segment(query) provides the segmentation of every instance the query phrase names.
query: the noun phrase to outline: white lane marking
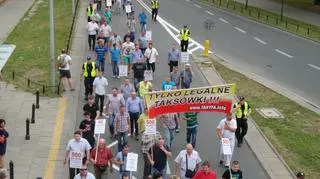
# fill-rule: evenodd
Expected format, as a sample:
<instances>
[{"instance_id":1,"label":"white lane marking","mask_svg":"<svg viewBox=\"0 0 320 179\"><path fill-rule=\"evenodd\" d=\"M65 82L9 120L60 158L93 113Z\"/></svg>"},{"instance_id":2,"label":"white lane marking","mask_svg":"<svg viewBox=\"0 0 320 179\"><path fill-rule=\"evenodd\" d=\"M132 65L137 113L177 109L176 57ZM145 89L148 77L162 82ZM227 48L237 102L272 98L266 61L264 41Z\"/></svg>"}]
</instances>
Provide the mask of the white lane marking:
<instances>
[{"instance_id":1,"label":"white lane marking","mask_svg":"<svg viewBox=\"0 0 320 179\"><path fill-rule=\"evenodd\" d=\"M245 34L246 32L246 31L238 27L233 27L240 32Z\"/></svg>"},{"instance_id":2,"label":"white lane marking","mask_svg":"<svg viewBox=\"0 0 320 179\"><path fill-rule=\"evenodd\" d=\"M197 47L190 50L191 54L192 53L200 48L198 45Z\"/></svg>"},{"instance_id":3,"label":"white lane marking","mask_svg":"<svg viewBox=\"0 0 320 179\"><path fill-rule=\"evenodd\" d=\"M176 37L175 33L176 34L181 32L177 29L177 28L170 24L161 17L159 15L157 18L159 23L161 24L173 39L179 44L180 44L180 39ZM141 0L137 0L140 4L142 6L151 14L151 8L146 5L146 3ZM204 48L201 44L195 41L194 41L191 37L189 41L195 43L199 48L203 50ZM211 54L214 52L210 51L208 52ZM192 54L189 50L187 51L191 54Z\"/></svg>"},{"instance_id":4,"label":"white lane marking","mask_svg":"<svg viewBox=\"0 0 320 179\"><path fill-rule=\"evenodd\" d=\"M205 11L206 13L213 16L214 14L215 16L215 14L209 11Z\"/></svg>"},{"instance_id":5,"label":"white lane marking","mask_svg":"<svg viewBox=\"0 0 320 179\"><path fill-rule=\"evenodd\" d=\"M230 23L228 21L222 18L219 18L219 20L225 23Z\"/></svg>"},{"instance_id":6,"label":"white lane marking","mask_svg":"<svg viewBox=\"0 0 320 179\"><path fill-rule=\"evenodd\" d=\"M286 53L278 49L275 49L275 51L289 58L293 58L293 56Z\"/></svg>"},{"instance_id":7,"label":"white lane marking","mask_svg":"<svg viewBox=\"0 0 320 179\"><path fill-rule=\"evenodd\" d=\"M188 46L189 49L191 47L196 44L193 42L191 42Z\"/></svg>"},{"instance_id":8,"label":"white lane marking","mask_svg":"<svg viewBox=\"0 0 320 179\"><path fill-rule=\"evenodd\" d=\"M308 66L320 71L320 67L312 64L308 64Z\"/></svg>"},{"instance_id":9,"label":"white lane marking","mask_svg":"<svg viewBox=\"0 0 320 179\"><path fill-rule=\"evenodd\" d=\"M258 37L254 37L253 39L259 42L264 45L268 44L267 43L259 38Z\"/></svg>"},{"instance_id":10,"label":"white lane marking","mask_svg":"<svg viewBox=\"0 0 320 179\"><path fill-rule=\"evenodd\" d=\"M178 35L174 35L179 38L180 36L180 34L176 34Z\"/></svg>"},{"instance_id":11,"label":"white lane marking","mask_svg":"<svg viewBox=\"0 0 320 179\"><path fill-rule=\"evenodd\" d=\"M110 148L119 143L117 142L119 141L115 141L111 143L108 145L108 148Z\"/></svg>"},{"instance_id":12,"label":"white lane marking","mask_svg":"<svg viewBox=\"0 0 320 179\"><path fill-rule=\"evenodd\" d=\"M200 9L201 8L202 8L200 5L196 4L193 5Z\"/></svg>"}]
</instances>

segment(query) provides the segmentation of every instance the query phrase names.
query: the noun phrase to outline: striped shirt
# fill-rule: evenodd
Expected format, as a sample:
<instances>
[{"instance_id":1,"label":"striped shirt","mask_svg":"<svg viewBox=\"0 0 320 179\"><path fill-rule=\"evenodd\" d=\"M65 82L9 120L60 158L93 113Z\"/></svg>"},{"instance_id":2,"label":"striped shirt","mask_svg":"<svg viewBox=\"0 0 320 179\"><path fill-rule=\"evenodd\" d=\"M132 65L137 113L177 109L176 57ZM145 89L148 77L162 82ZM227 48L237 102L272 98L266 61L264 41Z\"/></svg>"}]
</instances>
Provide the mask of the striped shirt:
<instances>
[{"instance_id":1,"label":"striped shirt","mask_svg":"<svg viewBox=\"0 0 320 179\"><path fill-rule=\"evenodd\" d=\"M101 45L97 46L95 50L97 54L97 59L100 60L104 60L105 59L105 55L108 51L108 48L105 46L99 46Z\"/></svg>"},{"instance_id":2,"label":"striped shirt","mask_svg":"<svg viewBox=\"0 0 320 179\"><path fill-rule=\"evenodd\" d=\"M184 116L186 118L192 118L189 120L187 120L187 128L193 128L198 126L197 117L198 113L194 112L188 112L190 113L185 113Z\"/></svg>"},{"instance_id":3,"label":"striped shirt","mask_svg":"<svg viewBox=\"0 0 320 179\"><path fill-rule=\"evenodd\" d=\"M176 124L175 119L177 116L177 114L175 113L171 113L163 115L160 119L162 122L164 126L165 127L169 129L174 129L176 128Z\"/></svg>"},{"instance_id":4,"label":"striped shirt","mask_svg":"<svg viewBox=\"0 0 320 179\"><path fill-rule=\"evenodd\" d=\"M129 114L125 112L126 113L120 114L122 113L118 113L115 115L115 119L114 123L115 121L116 131L119 132L127 132L129 128L128 122L130 119L130 118Z\"/></svg>"}]
</instances>

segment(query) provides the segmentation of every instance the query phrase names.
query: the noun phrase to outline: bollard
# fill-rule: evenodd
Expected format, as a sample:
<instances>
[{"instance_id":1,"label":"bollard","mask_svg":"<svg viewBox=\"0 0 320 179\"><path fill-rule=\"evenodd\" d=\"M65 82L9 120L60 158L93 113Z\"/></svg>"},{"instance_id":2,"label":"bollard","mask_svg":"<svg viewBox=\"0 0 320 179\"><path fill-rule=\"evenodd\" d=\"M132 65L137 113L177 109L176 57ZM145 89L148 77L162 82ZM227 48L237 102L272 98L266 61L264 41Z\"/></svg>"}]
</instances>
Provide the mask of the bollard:
<instances>
[{"instance_id":1,"label":"bollard","mask_svg":"<svg viewBox=\"0 0 320 179\"><path fill-rule=\"evenodd\" d=\"M15 73L16 72L12 71L12 78L14 81L15 77Z\"/></svg>"},{"instance_id":2,"label":"bollard","mask_svg":"<svg viewBox=\"0 0 320 179\"><path fill-rule=\"evenodd\" d=\"M32 112L31 123L34 124L35 122L35 107L36 109L35 104L32 104Z\"/></svg>"},{"instance_id":3,"label":"bollard","mask_svg":"<svg viewBox=\"0 0 320 179\"><path fill-rule=\"evenodd\" d=\"M40 108L39 103L39 91L36 91L36 109L39 109Z\"/></svg>"},{"instance_id":4,"label":"bollard","mask_svg":"<svg viewBox=\"0 0 320 179\"><path fill-rule=\"evenodd\" d=\"M30 87L30 79L29 78L27 79L28 87Z\"/></svg>"},{"instance_id":5,"label":"bollard","mask_svg":"<svg viewBox=\"0 0 320 179\"><path fill-rule=\"evenodd\" d=\"M299 29L299 24L297 24L296 32L297 31L298 33Z\"/></svg>"},{"instance_id":6,"label":"bollard","mask_svg":"<svg viewBox=\"0 0 320 179\"><path fill-rule=\"evenodd\" d=\"M210 41L209 40L205 40L204 44L204 48L203 55L204 57L208 57L209 51Z\"/></svg>"},{"instance_id":7,"label":"bollard","mask_svg":"<svg viewBox=\"0 0 320 179\"><path fill-rule=\"evenodd\" d=\"M43 95L45 92L45 85L43 85Z\"/></svg>"},{"instance_id":8,"label":"bollard","mask_svg":"<svg viewBox=\"0 0 320 179\"><path fill-rule=\"evenodd\" d=\"M60 85L61 84L57 85L57 95L60 95Z\"/></svg>"},{"instance_id":9,"label":"bollard","mask_svg":"<svg viewBox=\"0 0 320 179\"><path fill-rule=\"evenodd\" d=\"M308 26L307 31L307 35L311 34L310 33L310 28Z\"/></svg>"},{"instance_id":10,"label":"bollard","mask_svg":"<svg viewBox=\"0 0 320 179\"><path fill-rule=\"evenodd\" d=\"M258 11L258 19L260 19L260 11Z\"/></svg>"},{"instance_id":11,"label":"bollard","mask_svg":"<svg viewBox=\"0 0 320 179\"><path fill-rule=\"evenodd\" d=\"M27 117L26 122L26 133L25 140L30 140L30 121Z\"/></svg>"},{"instance_id":12,"label":"bollard","mask_svg":"<svg viewBox=\"0 0 320 179\"><path fill-rule=\"evenodd\" d=\"M10 160L9 165L9 171L10 179L14 179L14 165L13 161Z\"/></svg>"},{"instance_id":13,"label":"bollard","mask_svg":"<svg viewBox=\"0 0 320 179\"><path fill-rule=\"evenodd\" d=\"M285 26L287 30L288 27L288 23L289 22L285 21Z\"/></svg>"}]
</instances>

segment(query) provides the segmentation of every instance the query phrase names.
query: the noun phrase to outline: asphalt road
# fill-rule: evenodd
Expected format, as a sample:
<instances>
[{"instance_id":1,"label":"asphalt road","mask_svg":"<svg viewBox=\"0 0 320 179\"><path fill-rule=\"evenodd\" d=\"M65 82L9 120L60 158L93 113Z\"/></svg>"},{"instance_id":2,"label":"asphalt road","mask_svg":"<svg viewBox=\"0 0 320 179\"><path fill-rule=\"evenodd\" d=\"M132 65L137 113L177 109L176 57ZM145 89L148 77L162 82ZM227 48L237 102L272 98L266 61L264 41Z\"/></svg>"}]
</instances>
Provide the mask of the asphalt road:
<instances>
[{"instance_id":1,"label":"asphalt road","mask_svg":"<svg viewBox=\"0 0 320 179\"><path fill-rule=\"evenodd\" d=\"M197 145L197 150L201 156L202 160L208 160L212 163L214 170L218 172L220 176L226 170L218 166L219 157L219 148L220 146L215 135L215 129L219 122L224 116L223 114L209 113L204 113L199 115L199 121L200 125L198 134ZM159 54L160 64L156 66L155 79L153 82L155 89L159 89L161 82L165 76L169 74L169 69L167 63L167 52L174 40L160 24L149 22L148 28L152 29L154 47L158 49ZM252 152L246 144L241 148L235 148L234 155L234 160L239 160L245 177L246 178L255 179L253 178L266 179L267 176ZM174 159L177 155L186 145L186 138L185 123L183 123L181 127L181 132L176 135L172 149L173 157L169 162L170 170L174 173ZM112 27L113 31L117 31L122 37L125 31L125 14L120 17L114 16L112 23ZM195 65L192 63L192 67L195 73L194 81L191 87L196 87L207 86L208 84ZM106 72L108 72L106 76L109 82L108 91L110 92L112 87L119 87L121 83L121 79L115 79L111 78L111 68L109 64L107 64ZM129 137L129 143L131 152L140 153L140 143ZM143 160L141 155L139 156L138 171L133 173L136 178L141 179L143 170ZM84 105L84 101L79 103L78 110L78 117L76 127L77 128L82 118L82 106ZM139 12L142 7L135 2L134 3L134 9ZM109 144L113 141L109 140L108 135L103 135ZM84 90L82 85L80 98L83 99ZM115 144L112 148L115 155L116 153L117 147ZM111 174L109 178L116 178L115 174ZM158 125L158 129L162 132L162 127ZM109 134L107 130L105 134Z\"/></svg>"},{"instance_id":2,"label":"asphalt road","mask_svg":"<svg viewBox=\"0 0 320 179\"><path fill-rule=\"evenodd\" d=\"M209 39L212 45L212 50L216 54L224 58L229 62L248 72L253 73L282 86L287 89L320 106L320 96L317 94L320 89L319 77L320 73L320 64L318 52L320 49L320 44L288 34L288 33L254 22L220 10L202 5L196 1L184 0L160 0L159 15L168 22L179 29L185 24L188 24L191 31L191 37L199 43L203 43L205 39ZM204 21L210 19L215 22L215 27L213 31L207 31L204 27Z\"/></svg>"}]
</instances>

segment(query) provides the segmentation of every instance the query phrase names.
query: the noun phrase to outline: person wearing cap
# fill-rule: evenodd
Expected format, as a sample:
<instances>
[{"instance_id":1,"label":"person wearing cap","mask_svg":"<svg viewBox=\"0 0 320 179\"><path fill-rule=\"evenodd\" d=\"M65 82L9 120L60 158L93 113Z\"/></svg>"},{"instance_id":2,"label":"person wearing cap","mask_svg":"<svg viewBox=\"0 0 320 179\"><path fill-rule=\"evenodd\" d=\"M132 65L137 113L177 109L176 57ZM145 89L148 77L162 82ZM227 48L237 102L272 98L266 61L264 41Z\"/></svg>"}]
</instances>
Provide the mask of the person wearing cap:
<instances>
[{"instance_id":1,"label":"person wearing cap","mask_svg":"<svg viewBox=\"0 0 320 179\"><path fill-rule=\"evenodd\" d=\"M159 7L159 1L157 0L152 0L151 2L152 16L152 20L155 21L156 21L157 16Z\"/></svg>"},{"instance_id":2,"label":"person wearing cap","mask_svg":"<svg viewBox=\"0 0 320 179\"><path fill-rule=\"evenodd\" d=\"M97 75L97 67L95 61L94 63L89 55L87 58L87 62L84 63L82 69L81 77L84 77L85 93L85 100L88 100L88 96L91 95L92 95L93 89L93 82L95 78Z\"/></svg>"},{"instance_id":3,"label":"person wearing cap","mask_svg":"<svg viewBox=\"0 0 320 179\"><path fill-rule=\"evenodd\" d=\"M62 82L63 86L63 91L66 91L66 86L69 85L70 90L73 91L74 91L74 86L73 88L72 82L70 70L70 65L72 64L72 60L70 56L71 55L68 55L65 49L62 49L61 52L62 53L58 56L59 66L58 66L60 74L60 78Z\"/></svg>"},{"instance_id":4,"label":"person wearing cap","mask_svg":"<svg viewBox=\"0 0 320 179\"><path fill-rule=\"evenodd\" d=\"M206 161L202 164L202 168L203 169L199 170L198 171L193 178L194 179L217 179L216 173L210 168L210 163L207 161Z\"/></svg>"},{"instance_id":5,"label":"person wearing cap","mask_svg":"<svg viewBox=\"0 0 320 179\"><path fill-rule=\"evenodd\" d=\"M296 175L297 179L304 179L305 174L302 172L298 172Z\"/></svg>"},{"instance_id":6,"label":"person wearing cap","mask_svg":"<svg viewBox=\"0 0 320 179\"><path fill-rule=\"evenodd\" d=\"M237 129L235 133L237 140L237 145L239 148L243 144L243 140L244 136L247 134L248 126L247 121L248 115L249 117L251 113L251 109L248 103L246 102L244 97L242 96L240 97L239 98L239 102L234 105L234 110L233 110L235 113L237 124Z\"/></svg>"},{"instance_id":7,"label":"person wearing cap","mask_svg":"<svg viewBox=\"0 0 320 179\"><path fill-rule=\"evenodd\" d=\"M193 73L191 69L191 65L188 63L186 64L185 65L185 69L181 71L180 75L181 77L181 87L182 89L186 89L190 88L193 78Z\"/></svg>"},{"instance_id":8,"label":"person wearing cap","mask_svg":"<svg viewBox=\"0 0 320 179\"><path fill-rule=\"evenodd\" d=\"M222 143L221 142L220 155L220 165L223 165L227 168L229 168L232 155L234 147L235 141L235 132L237 127L236 120L232 118L232 113L230 112L226 114L226 118L222 119L216 129L216 134L219 140L222 141L222 138L226 138L229 139L230 143L231 154L229 155L224 154Z\"/></svg>"},{"instance_id":9,"label":"person wearing cap","mask_svg":"<svg viewBox=\"0 0 320 179\"><path fill-rule=\"evenodd\" d=\"M180 37L181 41L180 42L181 48L181 52L187 52L189 41L190 31L187 27L187 25L184 25L183 29L180 30Z\"/></svg>"}]
</instances>

